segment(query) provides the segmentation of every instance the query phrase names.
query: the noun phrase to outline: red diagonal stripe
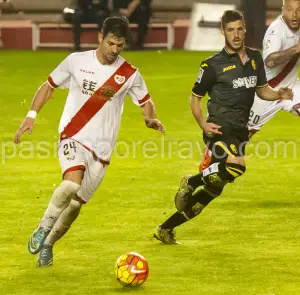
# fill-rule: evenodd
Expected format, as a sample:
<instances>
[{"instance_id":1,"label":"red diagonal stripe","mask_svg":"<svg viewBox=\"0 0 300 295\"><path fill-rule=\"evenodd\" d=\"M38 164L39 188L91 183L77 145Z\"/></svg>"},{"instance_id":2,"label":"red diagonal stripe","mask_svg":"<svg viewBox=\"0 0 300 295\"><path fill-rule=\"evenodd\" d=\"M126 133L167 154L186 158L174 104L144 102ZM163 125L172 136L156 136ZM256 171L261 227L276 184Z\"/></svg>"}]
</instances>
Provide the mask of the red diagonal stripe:
<instances>
[{"instance_id":1,"label":"red diagonal stripe","mask_svg":"<svg viewBox=\"0 0 300 295\"><path fill-rule=\"evenodd\" d=\"M79 132L93 117L98 111L102 109L102 108L108 100L108 97L104 96L101 92L101 87L111 87L117 91L121 90L120 89L126 82L135 72L136 68L132 67L130 64L125 61L107 81L93 94L81 108L74 116L64 129L61 135L61 139L65 139L71 137ZM120 84L115 81L115 76L118 75L124 77L125 79L124 83Z\"/></svg>"},{"instance_id":2,"label":"red diagonal stripe","mask_svg":"<svg viewBox=\"0 0 300 295\"><path fill-rule=\"evenodd\" d=\"M292 70L295 66L298 61L299 57L299 54L297 54L289 61L279 74L270 80L268 82L269 85L274 88L275 87L279 85L286 77Z\"/></svg>"}]
</instances>

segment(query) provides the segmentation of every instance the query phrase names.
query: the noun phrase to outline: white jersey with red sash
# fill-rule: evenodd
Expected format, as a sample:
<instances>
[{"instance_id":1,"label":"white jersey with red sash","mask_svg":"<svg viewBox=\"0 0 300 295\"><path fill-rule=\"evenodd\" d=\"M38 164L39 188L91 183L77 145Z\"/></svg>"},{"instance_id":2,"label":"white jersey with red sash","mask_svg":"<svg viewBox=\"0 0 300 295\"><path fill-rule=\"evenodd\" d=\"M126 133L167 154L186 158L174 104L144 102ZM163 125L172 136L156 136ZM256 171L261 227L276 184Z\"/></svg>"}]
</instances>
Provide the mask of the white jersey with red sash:
<instances>
[{"instance_id":1,"label":"white jersey with red sash","mask_svg":"<svg viewBox=\"0 0 300 295\"><path fill-rule=\"evenodd\" d=\"M271 24L266 33L264 37L263 44L263 58L265 61L267 57L274 52L283 51L297 44L299 40L300 36L300 30L295 32L289 29L289 28L284 21L281 15ZM298 55L285 64L270 68L265 67L267 79L270 86L274 88L286 87L293 88L298 78L298 68L300 64L300 59Z\"/></svg>"},{"instance_id":2,"label":"white jersey with red sash","mask_svg":"<svg viewBox=\"0 0 300 295\"><path fill-rule=\"evenodd\" d=\"M299 109L300 105L300 84L298 78L298 68L300 64L300 55L295 55L290 61L285 64L270 68L265 67L268 83L273 88L278 89L281 87L288 87L292 89L294 94L294 97L292 101L285 100L275 101L268 101L260 99L256 94L255 99L250 114L248 128L251 130L260 130L264 124L273 118L278 111L283 110L290 112L296 115L300 115ZM300 31L293 32L288 27L280 15L272 24L271 24L266 33L263 42L263 57L264 62L268 56L274 52L283 51L297 44L300 36Z\"/></svg>"},{"instance_id":3,"label":"white jersey with red sash","mask_svg":"<svg viewBox=\"0 0 300 295\"><path fill-rule=\"evenodd\" d=\"M69 88L69 92L62 116L60 121L59 130L61 140L71 138L77 141L90 150L94 152L97 157L105 161L109 161L116 141L120 124L123 106L125 97L128 95L136 105L140 106L151 99L144 81L138 70L123 59L120 55L112 65L102 65L97 58L95 50L79 53L74 53L70 55L52 72L48 78L48 82L51 87Z\"/></svg>"}]
</instances>

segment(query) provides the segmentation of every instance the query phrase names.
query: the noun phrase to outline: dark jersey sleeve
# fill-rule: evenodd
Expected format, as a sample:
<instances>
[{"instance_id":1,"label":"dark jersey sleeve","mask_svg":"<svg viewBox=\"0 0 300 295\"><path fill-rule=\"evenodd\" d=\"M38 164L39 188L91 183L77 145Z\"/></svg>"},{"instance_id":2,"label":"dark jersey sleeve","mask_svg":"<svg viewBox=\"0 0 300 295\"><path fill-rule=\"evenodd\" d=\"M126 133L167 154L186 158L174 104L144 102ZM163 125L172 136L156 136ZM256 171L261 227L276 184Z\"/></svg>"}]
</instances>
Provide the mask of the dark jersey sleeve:
<instances>
[{"instance_id":1,"label":"dark jersey sleeve","mask_svg":"<svg viewBox=\"0 0 300 295\"><path fill-rule=\"evenodd\" d=\"M211 65L210 65L205 61L203 62L202 62L200 67L196 82L192 90L193 95L200 97L201 97L205 96L206 92L210 91L212 87L215 82L216 77L215 72Z\"/></svg>"},{"instance_id":2,"label":"dark jersey sleeve","mask_svg":"<svg viewBox=\"0 0 300 295\"><path fill-rule=\"evenodd\" d=\"M257 71L258 69L257 77L258 75L257 83L257 87L263 87L267 85L267 80L264 65L263 59L260 52L258 52L257 55Z\"/></svg>"}]
</instances>

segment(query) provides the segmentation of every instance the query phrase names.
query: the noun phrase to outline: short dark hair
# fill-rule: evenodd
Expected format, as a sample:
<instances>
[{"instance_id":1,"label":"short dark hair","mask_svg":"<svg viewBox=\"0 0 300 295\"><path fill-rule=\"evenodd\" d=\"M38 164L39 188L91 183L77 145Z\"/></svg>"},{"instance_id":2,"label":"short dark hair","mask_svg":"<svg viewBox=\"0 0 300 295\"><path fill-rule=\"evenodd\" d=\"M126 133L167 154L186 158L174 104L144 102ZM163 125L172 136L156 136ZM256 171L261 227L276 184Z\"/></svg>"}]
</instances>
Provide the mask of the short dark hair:
<instances>
[{"instance_id":1,"label":"short dark hair","mask_svg":"<svg viewBox=\"0 0 300 295\"><path fill-rule=\"evenodd\" d=\"M243 14L238 11L234 10L228 10L226 11L225 11L221 19L221 24L222 28L224 28L226 24L240 20L244 20L244 18Z\"/></svg>"},{"instance_id":2,"label":"short dark hair","mask_svg":"<svg viewBox=\"0 0 300 295\"><path fill-rule=\"evenodd\" d=\"M110 33L119 38L121 38L123 37L127 39L128 38L129 30L129 22L127 18L123 16L112 16L114 17L110 17L106 18L103 24L101 32L102 32L104 38Z\"/></svg>"}]
</instances>

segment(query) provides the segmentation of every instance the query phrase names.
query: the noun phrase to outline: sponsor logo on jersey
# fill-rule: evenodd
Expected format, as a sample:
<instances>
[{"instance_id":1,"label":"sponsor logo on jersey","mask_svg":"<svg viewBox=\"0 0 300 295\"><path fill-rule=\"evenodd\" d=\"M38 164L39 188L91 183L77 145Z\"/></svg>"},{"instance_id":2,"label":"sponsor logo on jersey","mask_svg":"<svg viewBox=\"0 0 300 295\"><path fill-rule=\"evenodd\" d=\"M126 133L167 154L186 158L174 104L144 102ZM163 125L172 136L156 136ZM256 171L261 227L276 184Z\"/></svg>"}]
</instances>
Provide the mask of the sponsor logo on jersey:
<instances>
[{"instance_id":1,"label":"sponsor logo on jersey","mask_svg":"<svg viewBox=\"0 0 300 295\"><path fill-rule=\"evenodd\" d=\"M94 75L96 73L94 72L89 70L81 69L80 68L80 72L87 73L85 74L90 74Z\"/></svg>"},{"instance_id":2,"label":"sponsor logo on jersey","mask_svg":"<svg viewBox=\"0 0 300 295\"><path fill-rule=\"evenodd\" d=\"M252 59L251 62L253 70L256 70L256 63L254 59Z\"/></svg>"},{"instance_id":3,"label":"sponsor logo on jersey","mask_svg":"<svg viewBox=\"0 0 300 295\"><path fill-rule=\"evenodd\" d=\"M82 94L83 94L87 95L92 96L93 94L96 90L96 88L97 82L91 81L87 81L89 80L84 79L82 85Z\"/></svg>"},{"instance_id":4,"label":"sponsor logo on jersey","mask_svg":"<svg viewBox=\"0 0 300 295\"><path fill-rule=\"evenodd\" d=\"M236 65L233 65L223 68L223 72L226 72L230 70L236 69Z\"/></svg>"},{"instance_id":5,"label":"sponsor logo on jersey","mask_svg":"<svg viewBox=\"0 0 300 295\"><path fill-rule=\"evenodd\" d=\"M243 87L250 88L256 87L257 83L257 76L249 76L251 77L246 77L235 79L233 81L233 88L239 88Z\"/></svg>"},{"instance_id":6,"label":"sponsor logo on jersey","mask_svg":"<svg viewBox=\"0 0 300 295\"><path fill-rule=\"evenodd\" d=\"M266 47L267 50L270 46L271 44L271 41L269 39L266 43L265 47Z\"/></svg>"},{"instance_id":7,"label":"sponsor logo on jersey","mask_svg":"<svg viewBox=\"0 0 300 295\"><path fill-rule=\"evenodd\" d=\"M126 79L124 76L119 75L115 75L114 78L115 82L120 85L124 83Z\"/></svg>"}]
</instances>

